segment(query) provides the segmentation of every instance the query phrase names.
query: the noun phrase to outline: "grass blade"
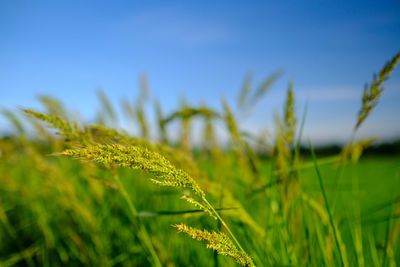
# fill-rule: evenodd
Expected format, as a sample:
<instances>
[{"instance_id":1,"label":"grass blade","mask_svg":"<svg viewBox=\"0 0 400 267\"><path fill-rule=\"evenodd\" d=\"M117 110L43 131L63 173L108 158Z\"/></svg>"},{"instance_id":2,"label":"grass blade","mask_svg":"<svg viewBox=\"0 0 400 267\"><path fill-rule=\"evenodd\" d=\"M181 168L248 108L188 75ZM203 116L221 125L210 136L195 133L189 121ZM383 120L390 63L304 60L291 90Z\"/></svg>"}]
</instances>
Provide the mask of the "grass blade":
<instances>
[{"instance_id":1,"label":"grass blade","mask_svg":"<svg viewBox=\"0 0 400 267\"><path fill-rule=\"evenodd\" d=\"M337 249L339 253L341 266L345 266L344 261L343 255L340 247L337 235L337 230L334 223L333 218L331 211L329 207L328 201L325 189L324 188L322 179L318 166L315 153L312 145L310 139L309 141L309 146L314 164L314 165L319 182L320 188L324 199L325 205L327 211L329 216L329 220L334 234L335 242Z\"/></svg>"}]
</instances>

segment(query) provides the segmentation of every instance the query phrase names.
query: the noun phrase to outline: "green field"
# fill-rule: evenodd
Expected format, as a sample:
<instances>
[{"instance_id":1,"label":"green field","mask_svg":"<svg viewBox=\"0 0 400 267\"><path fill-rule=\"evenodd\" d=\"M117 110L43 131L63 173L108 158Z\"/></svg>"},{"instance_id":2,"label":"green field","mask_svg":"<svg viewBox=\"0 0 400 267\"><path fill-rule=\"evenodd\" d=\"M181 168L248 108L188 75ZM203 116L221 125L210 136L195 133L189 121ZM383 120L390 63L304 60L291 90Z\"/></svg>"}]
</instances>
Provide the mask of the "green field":
<instances>
[{"instance_id":1,"label":"green field","mask_svg":"<svg viewBox=\"0 0 400 267\"><path fill-rule=\"evenodd\" d=\"M136 106L125 102L121 108L135 121L140 134L133 136L117 127L117 114L105 94L99 94L102 106L95 124L87 124L66 110L58 100L47 97L40 97L45 113L27 109L19 112L2 111L16 129L10 136L0 138L0 266L232 266L236 264L245 266L396 266L400 261L400 156L362 156L362 152L375 140L355 138L358 129L374 108L383 90L382 84L396 65L400 57L400 53L384 67L365 92L352 136L338 155L322 156L315 152L310 141L307 154L301 151L302 130L306 116L300 119L296 117L295 98L290 82L282 115L277 115L274 137L253 136L243 129L226 100L222 101L223 110L218 112L206 106L190 107L185 103L170 115L163 115L159 105L155 105L156 123L150 124L144 106L144 93ZM203 133L200 143L191 138L191 122L200 120ZM170 122L177 122L179 126L178 140L172 141L166 129ZM216 123L223 126L227 134L227 143L217 142ZM265 86L253 94L260 98L277 77L271 76ZM249 88L244 87L240 99L245 103ZM149 132L157 132L157 139L151 138Z\"/></svg>"},{"instance_id":2,"label":"green field","mask_svg":"<svg viewBox=\"0 0 400 267\"><path fill-rule=\"evenodd\" d=\"M99 265L103 266L122 265L147 265L151 260L142 247L133 223L129 207L120 193L111 187L112 177L110 171L101 166L82 164L67 158L46 155L51 151L47 145L35 143L23 144L10 140L2 140L1 183L0 195L1 235L0 252L2 266L23 265ZM330 204L337 200L334 216L346 247L348 266L358 266L357 241L362 248L362 257L366 266L381 265L384 258L388 232L392 232L399 221L389 219L395 206L393 200L398 196L400 185L400 157L368 157L355 164L346 164L338 191L335 190L335 171L338 167L333 163L323 164L320 168ZM294 265L338 265L337 253L332 240L328 241L329 227L318 212L311 207L307 201L297 199L295 205L302 210L293 211L293 217L299 212L300 236L293 241L287 228L291 225L284 218L281 211L276 186L252 193L250 188L231 183L232 190L238 192L236 196L252 219L250 223L239 218L241 211L220 211L256 264L261 266ZM181 223L208 229L220 229L220 224L201 213L172 214L175 212L193 210L191 206L179 199L181 194L178 190L166 190L150 183L146 174L128 169L119 169L118 173L140 217L140 221L146 228L163 265L201 266L232 265L233 261L225 257L217 256L202 244L178 233L170 225ZM300 189L323 208L320 189L315 171L312 166L299 171ZM393 242L393 256L387 258L388 264L399 261L399 239ZM268 182L273 164L266 160L261 168ZM209 162L203 162L205 170L215 174L218 167ZM221 199L212 199L216 207L232 207L229 202L225 204ZM330 244L331 256L325 254ZM226 176L236 175L223 170ZM260 231L265 233L265 237L261 238ZM305 236L306 228L309 233Z\"/></svg>"}]
</instances>

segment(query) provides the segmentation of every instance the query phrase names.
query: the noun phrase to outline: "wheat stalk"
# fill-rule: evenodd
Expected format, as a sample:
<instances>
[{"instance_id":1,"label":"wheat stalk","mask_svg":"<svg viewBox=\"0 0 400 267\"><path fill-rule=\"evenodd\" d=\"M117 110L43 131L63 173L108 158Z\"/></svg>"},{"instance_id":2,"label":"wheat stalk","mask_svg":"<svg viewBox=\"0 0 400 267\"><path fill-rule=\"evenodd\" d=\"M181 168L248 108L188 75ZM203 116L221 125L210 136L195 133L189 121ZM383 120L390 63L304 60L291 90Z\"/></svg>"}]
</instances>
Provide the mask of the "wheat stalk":
<instances>
[{"instance_id":1,"label":"wheat stalk","mask_svg":"<svg viewBox=\"0 0 400 267\"><path fill-rule=\"evenodd\" d=\"M177 224L172 226L177 228L179 232L182 232L187 234L194 239L207 242L207 248L211 248L221 255L230 257L234 259L238 263L243 266L255 266L251 258L245 253L237 249L228 236L220 232L218 233L214 231L210 232L206 230L201 230L188 226L184 224Z\"/></svg>"},{"instance_id":2,"label":"wheat stalk","mask_svg":"<svg viewBox=\"0 0 400 267\"><path fill-rule=\"evenodd\" d=\"M136 146L125 146L118 144L105 145L99 144L95 144L84 148L70 149L63 152L60 154L72 156L76 158L82 158L91 160L109 165L113 165L123 167L128 167L134 169L138 169L155 174L157 177L150 180L159 185L163 186L187 188L192 190L192 192L202 198L205 198L205 193L189 175L183 171L175 168L166 158L155 152Z\"/></svg>"},{"instance_id":3,"label":"wheat stalk","mask_svg":"<svg viewBox=\"0 0 400 267\"><path fill-rule=\"evenodd\" d=\"M387 80L390 76L392 72L396 67L400 59L400 52L398 52L390 61L386 63L384 67L380 70L378 76L375 75L369 87L367 84L363 92L362 101L362 106L358 114L357 122L355 126L354 131L356 131L361 125L378 103L380 95L384 91L383 82Z\"/></svg>"},{"instance_id":4,"label":"wheat stalk","mask_svg":"<svg viewBox=\"0 0 400 267\"><path fill-rule=\"evenodd\" d=\"M77 158L91 160L113 166L128 167L134 169L139 169L150 173L155 176L149 180L161 186L166 186L175 188L188 189L196 196L200 199L200 202L189 196L182 197L188 202L200 208L215 219L216 218L219 220L228 232L240 250L242 255L246 255L250 259L247 255L234 235L224 220L220 216L213 206L208 201L204 192L191 176L184 171L176 168L164 157L156 152L151 151L145 148L137 146L126 146L118 144L105 145L98 144L85 147L66 150L60 154L71 156Z\"/></svg>"}]
</instances>

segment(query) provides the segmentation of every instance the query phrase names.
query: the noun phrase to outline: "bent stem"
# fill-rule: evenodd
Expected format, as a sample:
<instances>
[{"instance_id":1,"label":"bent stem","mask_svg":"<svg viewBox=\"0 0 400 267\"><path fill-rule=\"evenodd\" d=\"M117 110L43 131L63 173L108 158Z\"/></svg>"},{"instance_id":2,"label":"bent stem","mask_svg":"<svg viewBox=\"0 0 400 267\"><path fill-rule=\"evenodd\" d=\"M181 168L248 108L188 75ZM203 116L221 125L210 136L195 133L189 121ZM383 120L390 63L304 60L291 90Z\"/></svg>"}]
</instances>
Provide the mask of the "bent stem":
<instances>
[{"instance_id":1,"label":"bent stem","mask_svg":"<svg viewBox=\"0 0 400 267\"><path fill-rule=\"evenodd\" d=\"M119 178L114 167L111 166L110 168L114 179L119 187L120 191L128 205L131 212L134 218L134 222L136 227L138 228L139 232L140 235L144 244L143 244L147 249L152 257L154 266L159 267L163 266L162 265L158 256L154 248L149 235L144 227L140 222L138 218L138 213L129 196L127 193L123 184Z\"/></svg>"},{"instance_id":2,"label":"bent stem","mask_svg":"<svg viewBox=\"0 0 400 267\"><path fill-rule=\"evenodd\" d=\"M206 198L203 198L203 200L206 204L211 210L222 224L228 232L238 247L242 252L247 254L242 247L232 232L229 227L225 222L214 208L207 200Z\"/></svg>"}]
</instances>

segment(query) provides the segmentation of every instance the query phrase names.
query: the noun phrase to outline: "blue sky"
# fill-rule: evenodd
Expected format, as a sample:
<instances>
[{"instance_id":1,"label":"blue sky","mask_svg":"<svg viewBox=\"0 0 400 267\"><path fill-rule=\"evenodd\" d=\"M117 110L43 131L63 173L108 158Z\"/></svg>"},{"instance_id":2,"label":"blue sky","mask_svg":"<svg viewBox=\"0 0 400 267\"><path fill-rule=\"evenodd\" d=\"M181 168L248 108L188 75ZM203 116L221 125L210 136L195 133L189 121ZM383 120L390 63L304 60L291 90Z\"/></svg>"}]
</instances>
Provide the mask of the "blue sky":
<instances>
[{"instance_id":1,"label":"blue sky","mask_svg":"<svg viewBox=\"0 0 400 267\"><path fill-rule=\"evenodd\" d=\"M293 79L299 116L308 98L309 104L305 135L318 142L341 141L348 139L356 118L364 85L400 48L400 1L245 1L214 1L33 1L5 0L0 2L0 107L13 108L20 106L38 108L37 94L53 95L63 100L68 108L80 111L86 119L92 119L99 105L94 91L100 86L117 105L122 98L134 99L138 94L138 74L145 72L149 78L152 98L159 98L166 113L174 110L184 96L190 104L196 105L205 102L220 110L221 96L225 96L231 104L235 104L245 74L250 70L254 73L256 85L269 74L279 69L284 69L284 75L265 98L259 102L252 115L243 122L243 129L254 131L273 126L273 112L281 111L288 80ZM400 114L400 69L394 72L377 108L360 130L360 136L377 136L383 138L400 137L400 126L398 118ZM1 118L1 128L7 127L7 123Z\"/></svg>"}]
</instances>

